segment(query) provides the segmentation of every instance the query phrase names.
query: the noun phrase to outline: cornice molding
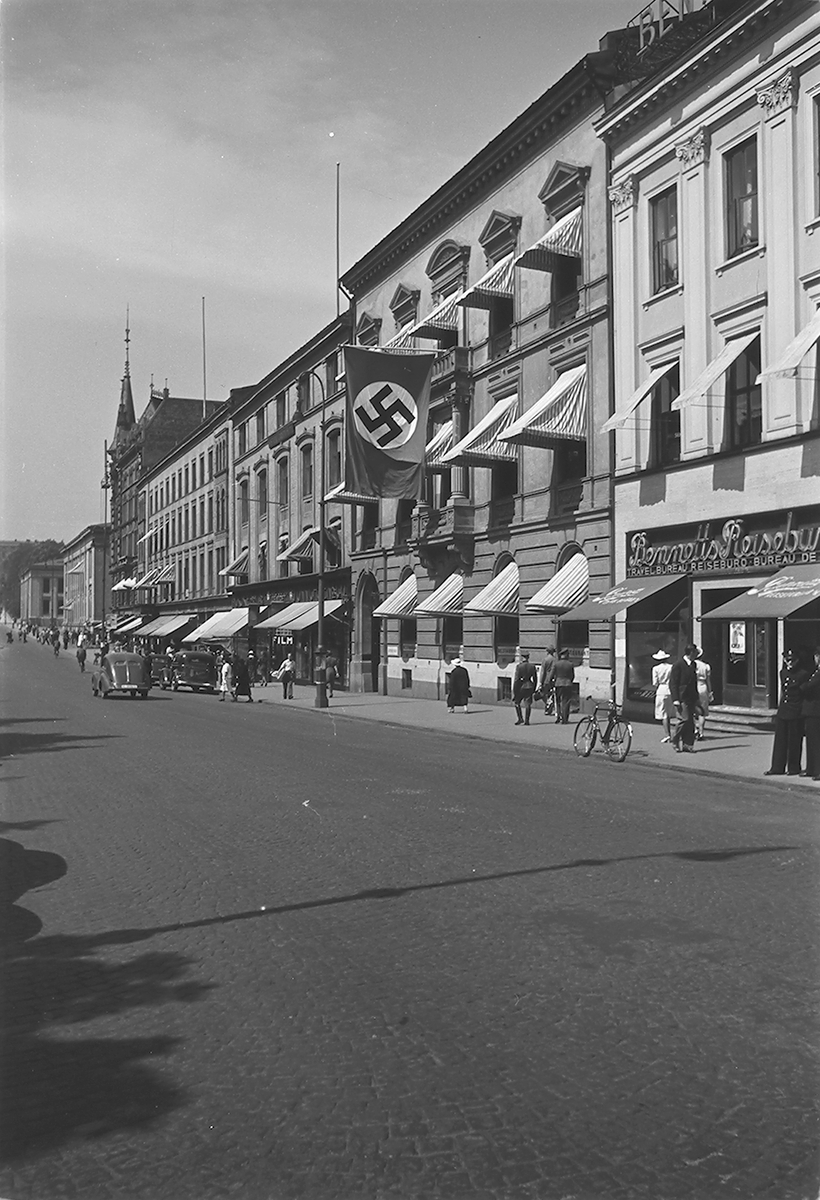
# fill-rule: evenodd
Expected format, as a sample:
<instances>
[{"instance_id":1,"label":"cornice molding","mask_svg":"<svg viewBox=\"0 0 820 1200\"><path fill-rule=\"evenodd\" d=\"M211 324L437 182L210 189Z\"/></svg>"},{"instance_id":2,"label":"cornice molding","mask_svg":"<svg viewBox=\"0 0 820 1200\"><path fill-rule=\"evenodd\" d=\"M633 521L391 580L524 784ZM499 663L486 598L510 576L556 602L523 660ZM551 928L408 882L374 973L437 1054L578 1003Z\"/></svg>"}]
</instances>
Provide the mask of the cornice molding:
<instances>
[{"instance_id":1,"label":"cornice molding","mask_svg":"<svg viewBox=\"0 0 820 1200\"><path fill-rule=\"evenodd\" d=\"M705 164L708 159L710 146L710 138L709 131L704 127L700 127L687 138L675 144L675 154L679 162L681 171L686 171L695 167Z\"/></svg>"},{"instance_id":2,"label":"cornice molding","mask_svg":"<svg viewBox=\"0 0 820 1200\"><path fill-rule=\"evenodd\" d=\"M798 95L798 78L796 73L790 66L779 77L766 86L756 89L757 104L763 108L765 121L771 120L792 108L796 107Z\"/></svg>"},{"instance_id":3,"label":"cornice molding","mask_svg":"<svg viewBox=\"0 0 820 1200\"><path fill-rule=\"evenodd\" d=\"M637 200L637 187L635 177L629 176L618 184L611 186L608 190L609 200L615 214L625 212L635 207Z\"/></svg>"}]
</instances>

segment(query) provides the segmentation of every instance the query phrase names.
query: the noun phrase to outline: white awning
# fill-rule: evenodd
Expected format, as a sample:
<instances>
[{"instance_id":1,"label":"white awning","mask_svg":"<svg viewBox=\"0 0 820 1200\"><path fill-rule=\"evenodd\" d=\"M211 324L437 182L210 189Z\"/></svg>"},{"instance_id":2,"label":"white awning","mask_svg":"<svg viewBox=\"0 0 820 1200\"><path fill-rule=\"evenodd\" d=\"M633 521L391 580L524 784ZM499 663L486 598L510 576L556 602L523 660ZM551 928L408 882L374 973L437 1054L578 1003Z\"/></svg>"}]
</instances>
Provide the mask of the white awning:
<instances>
[{"instance_id":1,"label":"white awning","mask_svg":"<svg viewBox=\"0 0 820 1200\"><path fill-rule=\"evenodd\" d=\"M418 594L418 583L415 575L409 575L389 597L383 603L373 610L373 616L401 618L410 616L416 607Z\"/></svg>"},{"instance_id":2,"label":"white awning","mask_svg":"<svg viewBox=\"0 0 820 1200\"><path fill-rule=\"evenodd\" d=\"M167 614L157 618L139 631L142 636L152 636L156 637L169 635L197 618L196 614Z\"/></svg>"},{"instance_id":3,"label":"white awning","mask_svg":"<svg viewBox=\"0 0 820 1200\"><path fill-rule=\"evenodd\" d=\"M463 607L463 575L454 572L439 587L415 608L413 615L420 616L436 616L461 615Z\"/></svg>"},{"instance_id":4,"label":"white awning","mask_svg":"<svg viewBox=\"0 0 820 1200\"><path fill-rule=\"evenodd\" d=\"M647 378L630 396L600 428L601 433L610 432L623 427L631 415L654 388L677 364L677 359L652 370Z\"/></svg>"},{"instance_id":5,"label":"white awning","mask_svg":"<svg viewBox=\"0 0 820 1200\"><path fill-rule=\"evenodd\" d=\"M318 604L314 601L292 603L255 626L255 631L281 630L285 629L299 631L318 623ZM330 616L337 612L343 605L345 601L336 599L324 601L324 616Z\"/></svg>"},{"instance_id":6,"label":"white awning","mask_svg":"<svg viewBox=\"0 0 820 1200\"><path fill-rule=\"evenodd\" d=\"M470 601L464 604L464 613L473 613L517 616L519 612L519 570L517 564L513 562L507 565L497 576Z\"/></svg>"},{"instance_id":7,"label":"white awning","mask_svg":"<svg viewBox=\"0 0 820 1200\"><path fill-rule=\"evenodd\" d=\"M691 385L684 389L671 405L671 410L679 410L702 399L710 390L714 384L759 335L759 330L728 341L717 356L701 373Z\"/></svg>"},{"instance_id":8,"label":"white awning","mask_svg":"<svg viewBox=\"0 0 820 1200\"><path fill-rule=\"evenodd\" d=\"M443 462L443 456L452 449L454 432L452 419L441 425L425 448L425 468L432 472L441 472L449 470L449 465Z\"/></svg>"},{"instance_id":9,"label":"white awning","mask_svg":"<svg viewBox=\"0 0 820 1200\"><path fill-rule=\"evenodd\" d=\"M158 584L174 583L176 580L176 568L172 563L162 568L155 582Z\"/></svg>"},{"instance_id":10,"label":"white awning","mask_svg":"<svg viewBox=\"0 0 820 1200\"><path fill-rule=\"evenodd\" d=\"M390 339L380 347L374 347L374 349L395 350L413 349L411 343L413 335L413 326L410 324L401 329Z\"/></svg>"},{"instance_id":11,"label":"white awning","mask_svg":"<svg viewBox=\"0 0 820 1200\"><path fill-rule=\"evenodd\" d=\"M589 573L588 562L584 554L580 553L573 556L526 604L527 611L536 612L552 612L570 609L583 603L588 597Z\"/></svg>"},{"instance_id":12,"label":"white awning","mask_svg":"<svg viewBox=\"0 0 820 1200\"><path fill-rule=\"evenodd\" d=\"M497 298L513 298L514 254L511 252L492 267L473 285L464 292L457 304L463 307L491 308Z\"/></svg>"},{"instance_id":13,"label":"white awning","mask_svg":"<svg viewBox=\"0 0 820 1200\"><path fill-rule=\"evenodd\" d=\"M375 503L379 503L379 497L357 493L346 489L344 483L340 483L330 490L324 498L326 503L360 504Z\"/></svg>"},{"instance_id":14,"label":"white awning","mask_svg":"<svg viewBox=\"0 0 820 1200\"><path fill-rule=\"evenodd\" d=\"M500 461L514 461L518 458L516 449L508 443L499 440L501 434L509 428L514 420L518 398L515 394L499 401L492 408L466 436L441 457L442 466L461 465L491 466Z\"/></svg>"},{"instance_id":15,"label":"white awning","mask_svg":"<svg viewBox=\"0 0 820 1200\"><path fill-rule=\"evenodd\" d=\"M768 367L760 372L756 382L760 383L764 378L783 378L794 377L803 358L817 343L820 338L820 307L809 322L785 349L781 357Z\"/></svg>"},{"instance_id":16,"label":"white awning","mask_svg":"<svg viewBox=\"0 0 820 1200\"><path fill-rule=\"evenodd\" d=\"M66 575L85 575L85 566L74 566L65 572Z\"/></svg>"},{"instance_id":17,"label":"white awning","mask_svg":"<svg viewBox=\"0 0 820 1200\"><path fill-rule=\"evenodd\" d=\"M219 577L236 576L248 574L249 551L247 547L244 547L239 555L223 569L218 572Z\"/></svg>"},{"instance_id":18,"label":"white awning","mask_svg":"<svg viewBox=\"0 0 820 1200\"><path fill-rule=\"evenodd\" d=\"M442 334L452 333L458 331L460 314L458 305L464 293L461 289L443 300L425 317L419 320L413 327L413 334L418 337L433 338L440 338Z\"/></svg>"},{"instance_id":19,"label":"white awning","mask_svg":"<svg viewBox=\"0 0 820 1200\"><path fill-rule=\"evenodd\" d=\"M150 587L155 584L160 573L159 569L156 568L149 571L133 585L135 589L141 589Z\"/></svg>"},{"instance_id":20,"label":"white awning","mask_svg":"<svg viewBox=\"0 0 820 1200\"><path fill-rule=\"evenodd\" d=\"M148 541L154 534L158 531L157 528L151 528L143 535L137 540L137 544L141 544Z\"/></svg>"},{"instance_id":21,"label":"white awning","mask_svg":"<svg viewBox=\"0 0 820 1200\"><path fill-rule=\"evenodd\" d=\"M303 532L297 540L276 557L278 562L308 560L313 558L314 547L318 541L319 533L319 527L311 527Z\"/></svg>"},{"instance_id":22,"label":"white awning","mask_svg":"<svg viewBox=\"0 0 820 1200\"><path fill-rule=\"evenodd\" d=\"M209 639L221 639L229 637L240 632L247 626L249 609L245 607L219 611L203 623L183 637L182 641L188 643Z\"/></svg>"},{"instance_id":23,"label":"white awning","mask_svg":"<svg viewBox=\"0 0 820 1200\"><path fill-rule=\"evenodd\" d=\"M129 577L120 581L112 586L111 591L117 591L133 589L136 585L136 579L132 577Z\"/></svg>"},{"instance_id":24,"label":"white awning","mask_svg":"<svg viewBox=\"0 0 820 1200\"><path fill-rule=\"evenodd\" d=\"M561 374L547 393L511 425L500 437L502 442L545 447L551 447L557 442L587 440L587 369L583 364Z\"/></svg>"},{"instance_id":25,"label":"white awning","mask_svg":"<svg viewBox=\"0 0 820 1200\"><path fill-rule=\"evenodd\" d=\"M129 618L110 632L117 634L133 632L143 624L143 616Z\"/></svg>"},{"instance_id":26,"label":"white awning","mask_svg":"<svg viewBox=\"0 0 820 1200\"><path fill-rule=\"evenodd\" d=\"M555 270L557 257L581 258L583 252L582 229L583 209L578 207L565 215L532 246L515 259L515 266L550 272Z\"/></svg>"}]
</instances>

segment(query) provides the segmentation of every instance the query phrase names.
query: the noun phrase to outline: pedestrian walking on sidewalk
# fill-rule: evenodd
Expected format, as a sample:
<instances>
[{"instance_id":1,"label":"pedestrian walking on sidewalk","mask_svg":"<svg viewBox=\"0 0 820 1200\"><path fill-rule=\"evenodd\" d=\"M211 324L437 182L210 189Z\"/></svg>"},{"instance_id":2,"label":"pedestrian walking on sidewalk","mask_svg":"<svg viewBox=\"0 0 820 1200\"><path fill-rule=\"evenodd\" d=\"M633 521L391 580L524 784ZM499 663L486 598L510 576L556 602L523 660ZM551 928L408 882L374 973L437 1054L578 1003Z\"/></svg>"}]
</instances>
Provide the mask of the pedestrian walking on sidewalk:
<instances>
[{"instance_id":1,"label":"pedestrian walking on sidewalk","mask_svg":"<svg viewBox=\"0 0 820 1200\"><path fill-rule=\"evenodd\" d=\"M672 665L669 683L675 718L672 734L672 744L677 752L693 752L695 739L695 712L698 702L697 676L695 666L697 655L697 647L693 644L688 644L684 649L682 657Z\"/></svg>"},{"instance_id":2,"label":"pedestrian walking on sidewalk","mask_svg":"<svg viewBox=\"0 0 820 1200\"><path fill-rule=\"evenodd\" d=\"M77 646L76 655L79 666L80 673L85 673L86 660L87 656L87 652L84 644Z\"/></svg>"},{"instance_id":3,"label":"pedestrian walking on sidewalk","mask_svg":"<svg viewBox=\"0 0 820 1200\"><path fill-rule=\"evenodd\" d=\"M820 645L813 651L813 671L808 680L801 685L801 692L803 697L802 710L806 748L806 763L805 774L815 780L820 781Z\"/></svg>"},{"instance_id":4,"label":"pedestrian walking on sidewalk","mask_svg":"<svg viewBox=\"0 0 820 1200\"><path fill-rule=\"evenodd\" d=\"M449 674L449 684L447 702L448 713L454 713L455 707L462 707L464 711L468 711L471 694L469 673L463 665L461 659L457 657L451 660L451 670Z\"/></svg>"},{"instance_id":5,"label":"pedestrian walking on sidewalk","mask_svg":"<svg viewBox=\"0 0 820 1200\"><path fill-rule=\"evenodd\" d=\"M338 678L337 660L331 655L326 658L325 674L325 678L327 694L329 698L333 698L334 692L334 688Z\"/></svg>"},{"instance_id":6,"label":"pedestrian walking on sidewalk","mask_svg":"<svg viewBox=\"0 0 820 1200\"><path fill-rule=\"evenodd\" d=\"M695 665L697 680L698 701L695 716L695 734L696 740L702 740L705 732L705 726L710 704L713 699L711 676L711 666L703 659L703 651L699 650Z\"/></svg>"},{"instance_id":7,"label":"pedestrian walking on sidewalk","mask_svg":"<svg viewBox=\"0 0 820 1200\"><path fill-rule=\"evenodd\" d=\"M655 695L655 720L662 722L663 734L662 743L671 743L671 719L673 712L669 683L672 667L670 655L664 649L659 649L652 657L656 664L652 671L652 684Z\"/></svg>"},{"instance_id":8,"label":"pedestrian walking on sidewalk","mask_svg":"<svg viewBox=\"0 0 820 1200\"><path fill-rule=\"evenodd\" d=\"M568 649L562 649L559 653L552 670L551 682L555 692L556 723L568 724L575 677L574 668L569 659L569 653Z\"/></svg>"},{"instance_id":9,"label":"pedestrian walking on sidewalk","mask_svg":"<svg viewBox=\"0 0 820 1200\"><path fill-rule=\"evenodd\" d=\"M783 653L783 665L780 672L780 692L779 703L775 718L775 728L771 764L765 775L800 775L804 729L802 685L808 681L810 673L800 662L794 650L788 649Z\"/></svg>"},{"instance_id":10,"label":"pedestrian walking on sidewalk","mask_svg":"<svg viewBox=\"0 0 820 1200\"><path fill-rule=\"evenodd\" d=\"M231 662L229 656L224 655L220 669L220 679L219 688L220 692L219 699L224 702L227 695L232 693L232 671Z\"/></svg>"},{"instance_id":11,"label":"pedestrian walking on sidewalk","mask_svg":"<svg viewBox=\"0 0 820 1200\"><path fill-rule=\"evenodd\" d=\"M283 699L293 699L293 685L296 675L296 666L295 662L289 653L280 666L276 675L277 679L281 681L283 688Z\"/></svg>"},{"instance_id":12,"label":"pedestrian walking on sidewalk","mask_svg":"<svg viewBox=\"0 0 820 1200\"><path fill-rule=\"evenodd\" d=\"M547 646L545 652L545 656L541 665L538 682L538 689L544 705L544 715L552 715L555 711L555 696L553 678L553 669L555 662L555 646Z\"/></svg>"},{"instance_id":13,"label":"pedestrian walking on sidewalk","mask_svg":"<svg viewBox=\"0 0 820 1200\"><path fill-rule=\"evenodd\" d=\"M236 701L241 696L246 698L247 702L253 702L250 677L248 667L246 661L237 653L234 662L233 693L233 697Z\"/></svg>"},{"instance_id":14,"label":"pedestrian walking on sidewalk","mask_svg":"<svg viewBox=\"0 0 820 1200\"><path fill-rule=\"evenodd\" d=\"M536 689L538 674L534 664L529 663L529 652L521 651L520 660L515 669L513 681L512 697L517 717L515 725L529 725L530 721L533 698Z\"/></svg>"}]
</instances>

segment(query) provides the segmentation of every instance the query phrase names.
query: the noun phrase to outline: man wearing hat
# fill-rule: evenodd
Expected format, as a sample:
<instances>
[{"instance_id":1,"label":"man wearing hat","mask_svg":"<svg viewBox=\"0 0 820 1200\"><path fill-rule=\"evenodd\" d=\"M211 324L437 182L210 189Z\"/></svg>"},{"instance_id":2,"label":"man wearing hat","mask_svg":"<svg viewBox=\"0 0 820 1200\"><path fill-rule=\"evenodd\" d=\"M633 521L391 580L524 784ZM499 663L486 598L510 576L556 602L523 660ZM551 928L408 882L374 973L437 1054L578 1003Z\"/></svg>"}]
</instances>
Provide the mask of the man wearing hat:
<instances>
[{"instance_id":1,"label":"man wearing hat","mask_svg":"<svg viewBox=\"0 0 820 1200\"><path fill-rule=\"evenodd\" d=\"M459 657L451 659L451 670L449 674L449 684L447 700L448 713L453 713L456 706L463 707L464 711L468 712L469 699L471 695L469 674Z\"/></svg>"},{"instance_id":2,"label":"man wearing hat","mask_svg":"<svg viewBox=\"0 0 820 1200\"><path fill-rule=\"evenodd\" d=\"M534 665L529 662L529 652L521 651L520 660L517 664L514 672L512 696L517 716L516 725L524 724L529 725L530 721L533 697L537 684L537 671Z\"/></svg>"},{"instance_id":3,"label":"man wearing hat","mask_svg":"<svg viewBox=\"0 0 820 1200\"><path fill-rule=\"evenodd\" d=\"M651 656L655 662L652 672L652 684L655 695L655 719L662 722L664 735L661 739L662 743L669 743L671 739L671 718L673 714L673 708L669 684L672 667L670 655L664 649L660 649Z\"/></svg>"},{"instance_id":4,"label":"man wearing hat","mask_svg":"<svg viewBox=\"0 0 820 1200\"><path fill-rule=\"evenodd\" d=\"M569 650L565 648L559 651L558 657L553 666L550 681L555 690L556 723L568 724L575 677L573 665L569 659Z\"/></svg>"}]
</instances>

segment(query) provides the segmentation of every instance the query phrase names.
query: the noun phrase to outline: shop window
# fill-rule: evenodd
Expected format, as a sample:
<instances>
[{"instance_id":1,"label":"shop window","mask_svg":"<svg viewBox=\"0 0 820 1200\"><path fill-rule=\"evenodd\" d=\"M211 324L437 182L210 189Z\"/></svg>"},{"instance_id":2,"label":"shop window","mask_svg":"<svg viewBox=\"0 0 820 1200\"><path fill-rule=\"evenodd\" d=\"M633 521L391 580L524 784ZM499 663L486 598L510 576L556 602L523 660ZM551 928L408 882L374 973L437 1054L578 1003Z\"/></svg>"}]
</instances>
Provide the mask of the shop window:
<instances>
[{"instance_id":1,"label":"shop window","mask_svg":"<svg viewBox=\"0 0 820 1200\"><path fill-rule=\"evenodd\" d=\"M663 466L679 463L681 454L681 413L670 406L680 393L679 379L680 377L679 366L675 366L658 383L652 391L651 404L651 439L650 462L651 466Z\"/></svg>"},{"instance_id":2,"label":"shop window","mask_svg":"<svg viewBox=\"0 0 820 1200\"><path fill-rule=\"evenodd\" d=\"M727 373L726 382L725 449L740 449L759 444L762 439L762 389L756 381L760 371L760 340L758 337L734 362Z\"/></svg>"},{"instance_id":3,"label":"shop window","mask_svg":"<svg viewBox=\"0 0 820 1200\"><path fill-rule=\"evenodd\" d=\"M444 659L449 662L453 657L460 656L463 639L463 620L461 615L450 615L444 617L442 621L442 654Z\"/></svg>"},{"instance_id":4,"label":"shop window","mask_svg":"<svg viewBox=\"0 0 820 1200\"><path fill-rule=\"evenodd\" d=\"M336 429L329 432L326 439L327 485L330 488L337 486L341 482L342 473L341 430Z\"/></svg>"},{"instance_id":5,"label":"shop window","mask_svg":"<svg viewBox=\"0 0 820 1200\"><path fill-rule=\"evenodd\" d=\"M728 259L758 245L759 237L758 218L757 140L754 136L724 156L726 242Z\"/></svg>"},{"instance_id":6,"label":"shop window","mask_svg":"<svg viewBox=\"0 0 820 1200\"><path fill-rule=\"evenodd\" d=\"M690 640L689 631L690 612L687 577L681 576L680 581L630 608L627 615L627 657L626 696L632 700L652 701L652 669L655 663L652 655L660 649L665 650L673 660L679 658L685 644ZM568 623L561 622L562 627Z\"/></svg>"},{"instance_id":7,"label":"shop window","mask_svg":"<svg viewBox=\"0 0 820 1200\"><path fill-rule=\"evenodd\" d=\"M408 658L415 657L416 653L417 639L417 622L415 618L402 618L399 623L400 653L402 658Z\"/></svg>"},{"instance_id":8,"label":"shop window","mask_svg":"<svg viewBox=\"0 0 820 1200\"><path fill-rule=\"evenodd\" d=\"M520 638L520 622L518 616L506 615L499 615L494 617L494 655L496 664L500 667L505 667L515 661L516 651Z\"/></svg>"},{"instance_id":9,"label":"shop window","mask_svg":"<svg viewBox=\"0 0 820 1200\"><path fill-rule=\"evenodd\" d=\"M677 285L679 280L678 265L677 189L677 187L673 187L650 200L651 220L653 295Z\"/></svg>"}]
</instances>

